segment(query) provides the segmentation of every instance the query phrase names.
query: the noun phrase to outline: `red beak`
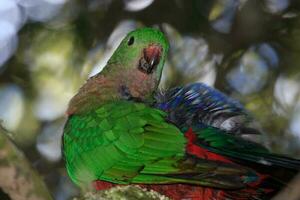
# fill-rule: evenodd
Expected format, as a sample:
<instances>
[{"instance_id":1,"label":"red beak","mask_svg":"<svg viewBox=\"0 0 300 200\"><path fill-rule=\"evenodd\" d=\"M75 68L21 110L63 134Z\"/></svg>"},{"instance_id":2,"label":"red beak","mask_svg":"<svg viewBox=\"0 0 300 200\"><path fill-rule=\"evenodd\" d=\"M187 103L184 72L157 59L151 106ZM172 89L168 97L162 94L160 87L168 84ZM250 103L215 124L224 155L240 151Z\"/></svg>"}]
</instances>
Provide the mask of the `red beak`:
<instances>
[{"instance_id":1,"label":"red beak","mask_svg":"<svg viewBox=\"0 0 300 200\"><path fill-rule=\"evenodd\" d=\"M150 45L149 47L144 50L144 55L145 59L150 65L154 65L159 63L161 54L161 47L156 45Z\"/></svg>"},{"instance_id":2,"label":"red beak","mask_svg":"<svg viewBox=\"0 0 300 200\"><path fill-rule=\"evenodd\" d=\"M140 69L144 71L149 74L152 73L153 69L159 64L161 56L162 48L158 45L152 44L143 50L143 55L144 53L142 61L140 61Z\"/></svg>"}]
</instances>

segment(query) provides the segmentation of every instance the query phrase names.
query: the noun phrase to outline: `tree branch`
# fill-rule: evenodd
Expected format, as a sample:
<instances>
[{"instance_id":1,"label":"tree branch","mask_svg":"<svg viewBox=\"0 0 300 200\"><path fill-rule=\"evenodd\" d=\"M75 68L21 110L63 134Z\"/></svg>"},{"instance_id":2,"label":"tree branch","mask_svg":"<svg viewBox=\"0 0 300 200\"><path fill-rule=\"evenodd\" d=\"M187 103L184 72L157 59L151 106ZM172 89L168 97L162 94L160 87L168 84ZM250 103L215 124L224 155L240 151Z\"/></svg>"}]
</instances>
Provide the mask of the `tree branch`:
<instances>
[{"instance_id":1,"label":"tree branch","mask_svg":"<svg viewBox=\"0 0 300 200\"><path fill-rule=\"evenodd\" d=\"M37 173L35 172L22 152L18 150L8 136L8 132L0 125L0 183L0 187L11 199L18 200L24 200L28 199L35 200L48 200L52 199L52 198L43 181Z\"/></svg>"},{"instance_id":2,"label":"tree branch","mask_svg":"<svg viewBox=\"0 0 300 200\"><path fill-rule=\"evenodd\" d=\"M114 187L108 190L92 192L88 192L86 193L81 197L74 198L73 200L112 200L116 199L133 200L170 200L169 198L156 192L151 190L151 191L144 189L143 189L138 186L129 185L127 186L120 186Z\"/></svg>"},{"instance_id":3,"label":"tree branch","mask_svg":"<svg viewBox=\"0 0 300 200\"><path fill-rule=\"evenodd\" d=\"M272 200L299 200L300 198L300 174L298 174L282 191L275 196Z\"/></svg>"}]
</instances>

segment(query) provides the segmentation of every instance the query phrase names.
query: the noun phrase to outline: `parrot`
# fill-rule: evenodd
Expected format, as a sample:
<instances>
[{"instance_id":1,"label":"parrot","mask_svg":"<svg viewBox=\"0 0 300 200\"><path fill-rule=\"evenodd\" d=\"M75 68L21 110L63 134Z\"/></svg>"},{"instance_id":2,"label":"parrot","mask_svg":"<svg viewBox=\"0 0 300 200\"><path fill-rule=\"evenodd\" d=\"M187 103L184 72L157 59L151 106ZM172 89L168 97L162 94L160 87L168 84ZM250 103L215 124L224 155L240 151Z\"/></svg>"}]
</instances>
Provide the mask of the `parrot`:
<instances>
[{"instance_id":1,"label":"parrot","mask_svg":"<svg viewBox=\"0 0 300 200\"><path fill-rule=\"evenodd\" d=\"M134 185L157 192L175 200L187 199L194 200L261 200L270 199L296 175L300 166L300 161L283 155L274 154L266 147L251 139L251 135L259 135L263 132L253 125L253 119L247 110L237 101L218 90L201 83L191 83L187 85L164 90L158 88L161 78L169 47L168 39L159 29L144 27L129 32L120 43L101 72L89 78L70 101L66 113L68 118L63 131L62 142L62 150L67 173L72 181L77 185L81 186L88 185L97 190L103 190L122 185Z\"/></svg>"}]
</instances>

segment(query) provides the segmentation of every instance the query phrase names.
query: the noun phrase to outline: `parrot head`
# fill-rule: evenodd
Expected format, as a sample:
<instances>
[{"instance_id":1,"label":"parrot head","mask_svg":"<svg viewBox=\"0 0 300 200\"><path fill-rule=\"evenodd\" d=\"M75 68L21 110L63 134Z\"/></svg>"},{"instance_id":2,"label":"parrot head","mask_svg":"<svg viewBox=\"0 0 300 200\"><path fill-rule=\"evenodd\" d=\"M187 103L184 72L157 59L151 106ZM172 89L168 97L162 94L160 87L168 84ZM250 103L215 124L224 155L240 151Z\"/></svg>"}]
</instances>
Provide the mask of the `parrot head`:
<instances>
[{"instance_id":1,"label":"parrot head","mask_svg":"<svg viewBox=\"0 0 300 200\"><path fill-rule=\"evenodd\" d=\"M133 31L127 34L109 60L107 65L101 73L105 76L116 76L120 86L119 91L125 98L131 97L143 100L148 97L156 90L160 80L165 60L169 45L163 33L158 30L151 28L142 28Z\"/></svg>"},{"instance_id":2,"label":"parrot head","mask_svg":"<svg viewBox=\"0 0 300 200\"><path fill-rule=\"evenodd\" d=\"M146 102L151 102L153 98L153 94L156 90L159 84L164 64L169 46L168 42L163 33L156 29L150 28L141 28L128 33L126 37L121 42L101 72L92 77L82 86L77 94L71 99L67 113L68 115L82 112L90 110L106 102L120 99L121 100L128 100L132 99L137 101Z\"/></svg>"}]
</instances>

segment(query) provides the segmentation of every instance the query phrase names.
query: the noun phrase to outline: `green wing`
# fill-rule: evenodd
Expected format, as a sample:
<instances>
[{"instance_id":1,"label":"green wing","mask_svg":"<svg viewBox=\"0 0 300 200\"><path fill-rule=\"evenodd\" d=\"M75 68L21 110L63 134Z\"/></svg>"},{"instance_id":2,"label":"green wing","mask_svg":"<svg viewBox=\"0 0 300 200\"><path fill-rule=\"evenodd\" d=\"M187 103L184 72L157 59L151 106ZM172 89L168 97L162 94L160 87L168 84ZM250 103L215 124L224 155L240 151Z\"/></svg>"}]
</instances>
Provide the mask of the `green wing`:
<instances>
[{"instance_id":1,"label":"green wing","mask_svg":"<svg viewBox=\"0 0 300 200\"><path fill-rule=\"evenodd\" d=\"M248 161L262 165L269 166L274 166L292 169L297 170L299 169L300 161L283 156L271 153L269 150L259 144L243 139L238 136L233 135L225 132L225 131L212 127L207 127L205 128L192 128L196 133L198 140L197 144L203 148L215 153L229 157L234 160L240 163L244 161Z\"/></svg>"},{"instance_id":2,"label":"green wing","mask_svg":"<svg viewBox=\"0 0 300 200\"><path fill-rule=\"evenodd\" d=\"M94 111L81 115L74 115L70 117L65 127L63 139L64 156L66 161L67 170L72 180L78 184L89 182L100 179L120 184L137 183L149 184L153 183L157 184L170 183L188 183L225 188L239 188L243 186L243 177L252 173L249 169L232 164L224 163L185 156L185 151L186 139L179 129L165 120L166 114L159 110L145 106L144 104L121 101L115 102L106 104Z\"/></svg>"}]
</instances>

